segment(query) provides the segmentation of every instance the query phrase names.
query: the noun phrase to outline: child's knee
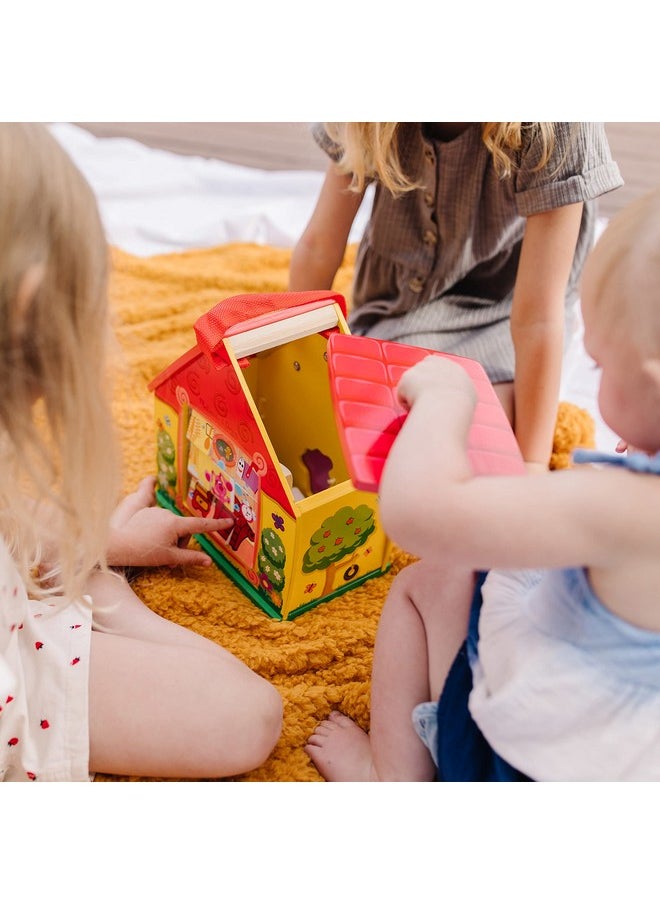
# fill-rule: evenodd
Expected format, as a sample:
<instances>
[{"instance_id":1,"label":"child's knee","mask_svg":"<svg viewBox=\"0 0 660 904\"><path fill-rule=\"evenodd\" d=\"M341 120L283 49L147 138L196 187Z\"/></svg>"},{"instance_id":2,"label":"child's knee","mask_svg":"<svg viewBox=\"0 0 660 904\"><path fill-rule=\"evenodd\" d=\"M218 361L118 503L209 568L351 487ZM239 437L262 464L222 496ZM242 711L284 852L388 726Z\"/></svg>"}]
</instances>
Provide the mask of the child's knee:
<instances>
[{"instance_id":1,"label":"child's knee","mask_svg":"<svg viewBox=\"0 0 660 904\"><path fill-rule=\"evenodd\" d=\"M467 569L454 569L421 560L406 567L395 577L387 603L397 601L401 604L413 606L424 622L428 617L436 617L439 612L447 614L455 609L464 610L471 598L474 581L474 573Z\"/></svg>"},{"instance_id":2,"label":"child's knee","mask_svg":"<svg viewBox=\"0 0 660 904\"><path fill-rule=\"evenodd\" d=\"M248 772L261 766L271 754L281 735L283 719L283 701L277 689L266 681L255 676L256 684L250 697L249 706L236 723L232 741L236 746L235 752L236 760L236 772Z\"/></svg>"}]
</instances>

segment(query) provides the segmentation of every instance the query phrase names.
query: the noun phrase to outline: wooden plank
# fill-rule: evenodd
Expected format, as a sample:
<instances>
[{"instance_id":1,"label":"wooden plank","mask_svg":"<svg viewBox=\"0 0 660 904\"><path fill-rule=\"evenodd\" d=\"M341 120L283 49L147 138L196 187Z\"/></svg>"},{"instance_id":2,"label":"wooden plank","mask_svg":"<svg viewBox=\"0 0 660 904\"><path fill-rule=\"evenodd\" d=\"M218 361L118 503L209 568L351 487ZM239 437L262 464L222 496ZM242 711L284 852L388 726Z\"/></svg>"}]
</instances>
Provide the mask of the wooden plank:
<instances>
[{"instance_id":1,"label":"wooden plank","mask_svg":"<svg viewBox=\"0 0 660 904\"><path fill-rule=\"evenodd\" d=\"M327 158L314 142L309 131L309 123L208 123L76 123L101 137L130 137L147 145L183 154L223 159L229 162L269 170L287 169L304 170L326 170ZM613 156L619 167L626 185L599 198L599 213L609 218L633 199L660 185L660 123L654 122L623 123L604 123Z\"/></svg>"},{"instance_id":2,"label":"wooden plank","mask_svg":"<svg viewBox=\"0 0 660 904\"><path fill-rule=\"evenodd\" d=\"M636 123L604 123L613 158L617 163L625 183L623 187L601 197L599 201L599 212L604 216L611 217L626 205L636 198L655 188L660 188L660 123L654 122Z\"/></svg>"},{"instance_id":3,"label":"wooden plank","mask_svg":"<svg viewBox=\"0 0 660 904\"><path fill-rule=\"evenodd\" d=\"M311 136L308 123L184 123L75 123L100 137L128 137L150 146L182 154L222 159L228 162L270 170L325 170L328 158L318 147Z\"/></svg>"}]
</instances>

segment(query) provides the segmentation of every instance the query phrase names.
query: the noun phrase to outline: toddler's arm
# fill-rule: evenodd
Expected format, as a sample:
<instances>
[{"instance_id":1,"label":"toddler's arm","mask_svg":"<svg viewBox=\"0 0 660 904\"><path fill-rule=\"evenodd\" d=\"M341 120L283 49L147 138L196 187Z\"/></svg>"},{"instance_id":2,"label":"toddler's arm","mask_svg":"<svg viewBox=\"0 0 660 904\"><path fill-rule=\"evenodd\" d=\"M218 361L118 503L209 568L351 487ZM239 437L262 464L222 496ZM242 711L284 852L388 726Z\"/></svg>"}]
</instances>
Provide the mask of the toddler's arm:
<instances>
[{"instance_id":1,"label":"toddler's arm","mask_svg":"<svg viewBox=\"0 0 660 904\"><path fill-rule=\"evenodd\" d=\"M656 476L631 473L620 468L576 467L559 471L511 476L473 476L467 448L475 401L471 382L460 365L438 356L428 356L404 374L400 384L400 399L411 409L389 452L379 488L380 512L384 529L393 541L414 555L471 569L587 566L600 575L599 584L633 586L649 568L656 568L660 482Z\"/></svg>"},{"instance_id":2,"label":"toddler's arm","mask_svg":"<svg viewBox=\"0 0 660 904\"><path fill-rule=\"evenodd\" d=\"M433 510L435 497L444 483L458 483L470 479L472 472L467 452L467 439L476 402L476 391L468 373L458 364L444 357L429 355L404 373L397 390L400 402L409 412L386 461L379 489L379 504L385 530L403 547L418 554L419 535L433 531L433 527L421 505Z\"/></svg>"},{"instance_id":3,"label":"toddler's arm","mask_svg":"<svg viewBox=\"0 0 660 904\"><path fill-rule=\"evenodd\" d=\"M293 251L290 270L289 289L295 291L330 289L338 269L342 263L350 230L363 198L363 193L356 193L348 190L351 180L350 175L340 174L335 165L331 164L328 169L316 206L308 224Z\"/></svg>"},{"instance_id":4,"label":"toddler's arm","mask_svg":"<svg viewBox=\"0 0 660 904\"><path fill-rule=\"evenodd\" d=\"M142 480L136 491L125 497L115 511L111 520L109 541L107 554L108 564L112 566L210 565L212 560L207 554L199 550L186 548L193 534L211 532L226 528L232 523L232 519L209 519L194 517L184 517L156 506L154 492L155 478L149 477Z\"/></svg>"}]
</instances>

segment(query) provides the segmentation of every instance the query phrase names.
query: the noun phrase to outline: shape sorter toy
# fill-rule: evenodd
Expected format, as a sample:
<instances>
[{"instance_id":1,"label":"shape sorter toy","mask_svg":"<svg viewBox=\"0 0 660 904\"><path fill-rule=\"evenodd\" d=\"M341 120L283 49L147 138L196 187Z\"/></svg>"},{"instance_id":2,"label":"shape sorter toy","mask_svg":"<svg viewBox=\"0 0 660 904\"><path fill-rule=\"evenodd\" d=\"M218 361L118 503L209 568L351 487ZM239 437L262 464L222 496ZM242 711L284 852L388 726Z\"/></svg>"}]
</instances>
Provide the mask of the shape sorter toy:
<instances>
[{"instance_id":1,"label":"shape sorter toy","mask_svg":"<svg viewBox=\"0 0 660 904\"><path fill-rule=\"evenodd\" d=\"M256 604L272 617L289 619L387 570L391 563L389 542L379 523L375 492L356 489L351 482L339 438L330 391L327 362L327 340L330 333L348 333L344 297L326 292L236 296L222 301L194 323L197 344L153 380L157 434L158 503L182 514L212 517L233 516L234 526L225 531L195 536L199 543Z\"/></svg>"},{"instance_id":2,"label":"shape sorter toy","mask_svg":"<svg viewBox=\"0 0 660 904\"><path fill-rule=\"evenodd\" d=\"M234 296L219 303L194 323L196 344L148 384L155 396L158 502L176 512L205 517L233 517L233 525L225 531L195 535L198 542L251 599L273 618L290 619L386 571L391 563L391 544L378 521L377 484L387 452L406 415L396 401L395 386L402 371L432 351L349 335L344 297L326 291ZM485 373L475 361L456 359L465 365L478 388L479 398L471 440L471 455L476 471L510 473L524 467L513 434Z\"/></svg>"}]
</instances>

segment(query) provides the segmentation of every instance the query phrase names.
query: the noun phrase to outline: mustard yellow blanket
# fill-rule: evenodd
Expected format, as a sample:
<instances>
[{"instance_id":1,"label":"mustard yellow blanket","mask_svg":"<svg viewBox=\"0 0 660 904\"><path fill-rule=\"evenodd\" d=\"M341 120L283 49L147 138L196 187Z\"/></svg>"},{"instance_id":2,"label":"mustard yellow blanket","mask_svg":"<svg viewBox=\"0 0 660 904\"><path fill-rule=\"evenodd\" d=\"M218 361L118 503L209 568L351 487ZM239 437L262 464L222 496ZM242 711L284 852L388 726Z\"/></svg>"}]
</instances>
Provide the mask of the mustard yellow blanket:
<instances>
[{"instance_id":1,"label":"mustard yellow blanket","mask_svg":"<svg viewBox=\"0 0 660 904\"><path fill-rule=\"evenodd\" d=\"M247 781L322 781L302 748L317 722L337 707L368 729L369 719L370 674L374 639L380 611L394 575L412 559L395 549L393 566L387 575L372 580L358 588L287 623L270 619L218 569L146 569L134 582L135 591L153 610L223 645L276 685L285 701L283 733L270 759L260 769L236 779ZM115 350L118 366L114 396L115 414L124 453L124 490L131 491L143 476L155 473L155 434L152 396L147 387L150 380L194 344L193 322L222 299L237 294L286 291L291 251L250 244L232 244L210 249L142 259L114 250L111 295L118 345ZM593 423L587 413L565 404L560 407L555 466L565 466L567 453L574 445L593 445ZM355 248L350 247L333 288L349 298ZM118 777L98 775L96 780L114 780Z\"/></svg>"}]
</instances>

